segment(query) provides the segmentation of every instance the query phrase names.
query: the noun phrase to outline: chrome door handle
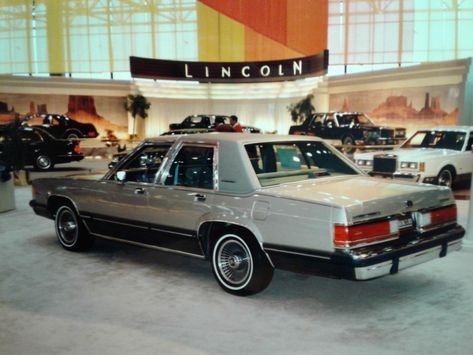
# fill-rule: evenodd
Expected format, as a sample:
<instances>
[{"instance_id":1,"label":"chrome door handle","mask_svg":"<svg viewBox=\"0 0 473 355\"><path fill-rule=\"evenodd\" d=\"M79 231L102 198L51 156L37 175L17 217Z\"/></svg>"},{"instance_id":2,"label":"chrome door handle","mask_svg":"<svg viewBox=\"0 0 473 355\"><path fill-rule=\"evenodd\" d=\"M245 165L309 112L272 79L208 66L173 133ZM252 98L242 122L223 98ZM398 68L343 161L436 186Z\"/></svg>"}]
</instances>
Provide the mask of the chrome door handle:
<instances>
[{"instance_id":1,"label":"chrome door handle","mask_svg":"<svg viewBox=\"0 0 473 355\"><path fill-rule=\"evenodd\" d=\"M135 194L144 194L145 192L145 190L144 189L140 187L141 188L135 188L134 193Z\"/></svg>"},{"instance_id":2,"label":"chrome door handle","mask_svg":"<svg viewBox=\"0 0 473 355\"><path fill-rule=\"evenodd\" d=\"M206 201L206 195L197 193L194 196L194 201Z\"/></svg>"}]
</instances>

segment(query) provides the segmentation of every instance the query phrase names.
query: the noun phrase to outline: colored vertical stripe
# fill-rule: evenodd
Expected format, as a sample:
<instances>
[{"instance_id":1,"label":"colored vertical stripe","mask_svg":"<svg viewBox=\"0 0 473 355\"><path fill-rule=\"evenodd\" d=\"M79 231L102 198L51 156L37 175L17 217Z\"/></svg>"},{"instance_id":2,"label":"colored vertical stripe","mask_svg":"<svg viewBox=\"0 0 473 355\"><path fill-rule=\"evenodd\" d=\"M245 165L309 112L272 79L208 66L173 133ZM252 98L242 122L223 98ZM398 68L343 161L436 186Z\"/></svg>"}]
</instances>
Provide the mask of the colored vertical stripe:
<instances>
[{"instance_id":1,"label":"colored vertical stripe","mask_svg":"<svg viewBox=\"0 0 473 355\"><path fill-rule=\"evenodd\" d=\"M321 52L327 48L328 24L328 0L298 0L288 2L287 11L287 46L295 50L309 55Z\"/></svg>"},{"instance_id":2,"label":"colored vertical stripe","mask_svg":"<svg viewBox=\"0 0 473 355\"><path fill-rule=\"evenodd\" d=\"M197 15L199 50L199 60L204 61L244 61L245 49L245 30L244 26L228 17L219 13L203 4L197 3Z\"/></svg>"},{"instance_id":3,"label":"colored vertical stripe","mask_svg":"<svg viewBox=\"0 0 473 355\"><path fill-rule=\"evenodd\" d=\"M47 10L46 18L47 22L48 53L49 73L62 74L65 72L64 57L63 20L63 1L51 0L44 0Z\"/></svg>"}]
</instances>

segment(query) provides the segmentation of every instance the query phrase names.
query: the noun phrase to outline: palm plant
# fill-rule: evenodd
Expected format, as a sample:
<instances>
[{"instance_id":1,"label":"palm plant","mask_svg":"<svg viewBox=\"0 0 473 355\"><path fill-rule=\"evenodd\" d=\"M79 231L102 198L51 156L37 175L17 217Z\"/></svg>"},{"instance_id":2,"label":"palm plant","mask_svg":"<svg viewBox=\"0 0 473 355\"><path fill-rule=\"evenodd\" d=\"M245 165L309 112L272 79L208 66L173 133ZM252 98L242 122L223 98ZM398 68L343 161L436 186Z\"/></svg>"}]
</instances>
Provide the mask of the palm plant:
<instances>
[{"instance_id":1,"label":"palm plant","mask_svg":"<svg viewBox=\"0 0 473 355\"><path fill-rule=\"evenodd\" d=\"M124 105L125 110L130 113L134 120L133 129L133 136L135 136L135 132L136 116L140 117L144 119L148 117L148 111L151 105L144 96L139 94L135 95L130 94L125 98Z\"/></svg>"},{"instance_id":2,"label":"palm plant","mask_svg":"<svg viewBox=\"0 0 473 355\"><path fill-rule=\"evenodd\" d=\"M288 106L287 108L291 115L292 122L298 123L302 122L307 118L316 112L316 110L312 103L314 96L313 94L309 94L304 98L299 101Z\"/></svg>"}]
</instances>

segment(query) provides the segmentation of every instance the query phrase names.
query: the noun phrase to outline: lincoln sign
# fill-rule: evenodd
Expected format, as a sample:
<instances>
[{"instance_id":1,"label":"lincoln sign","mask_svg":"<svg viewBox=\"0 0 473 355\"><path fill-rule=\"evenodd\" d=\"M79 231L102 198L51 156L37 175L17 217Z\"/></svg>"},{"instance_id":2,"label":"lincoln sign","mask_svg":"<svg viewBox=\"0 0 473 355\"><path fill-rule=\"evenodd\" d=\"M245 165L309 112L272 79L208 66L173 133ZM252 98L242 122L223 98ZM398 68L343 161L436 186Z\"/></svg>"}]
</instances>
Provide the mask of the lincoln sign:
<instances>
[{"instance_id":1,"label":"lincoln sign","mask_svg":"<svg viewBox=\"0 0 473 355\"><path fill-rule=\"evenodd\" d=\"M310 76L319 76L326 73L328 66L328 50L316 55L305 57L284 60L249 62L199 62L177 61L155 59L136 57L130 57L130 68L132 77L137 78L176 80L187 80L203 82L248 82L271 81L284 81L297 79Z\"/></svg>"}]
</instances>

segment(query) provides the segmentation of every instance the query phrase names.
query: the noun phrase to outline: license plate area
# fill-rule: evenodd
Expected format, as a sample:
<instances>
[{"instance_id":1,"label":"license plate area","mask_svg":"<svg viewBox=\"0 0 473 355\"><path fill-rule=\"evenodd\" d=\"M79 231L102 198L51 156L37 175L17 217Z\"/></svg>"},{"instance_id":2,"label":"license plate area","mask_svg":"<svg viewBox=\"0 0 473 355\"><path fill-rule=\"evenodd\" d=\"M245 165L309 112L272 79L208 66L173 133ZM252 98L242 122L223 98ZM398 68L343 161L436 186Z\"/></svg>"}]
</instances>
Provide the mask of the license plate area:
<instances>
[{"instance_id":1,"label":"license plate area","mask_svg":"<svg viewBox=\"0 0 473 355\"><path fill-rule=\"evenodd\" d=\"M413 230L415 227L414 221L411 214L407 214L409 215L404 215L399 217L398 220L399 231L401 232L405 232Z\"/></svg>"}]
</instances>

